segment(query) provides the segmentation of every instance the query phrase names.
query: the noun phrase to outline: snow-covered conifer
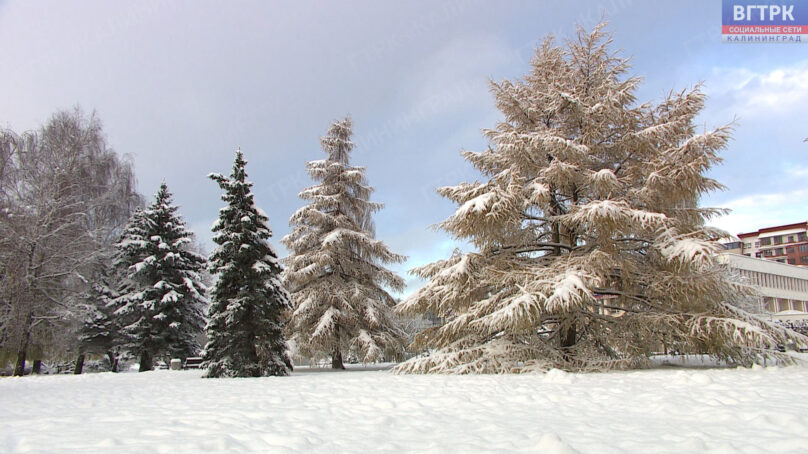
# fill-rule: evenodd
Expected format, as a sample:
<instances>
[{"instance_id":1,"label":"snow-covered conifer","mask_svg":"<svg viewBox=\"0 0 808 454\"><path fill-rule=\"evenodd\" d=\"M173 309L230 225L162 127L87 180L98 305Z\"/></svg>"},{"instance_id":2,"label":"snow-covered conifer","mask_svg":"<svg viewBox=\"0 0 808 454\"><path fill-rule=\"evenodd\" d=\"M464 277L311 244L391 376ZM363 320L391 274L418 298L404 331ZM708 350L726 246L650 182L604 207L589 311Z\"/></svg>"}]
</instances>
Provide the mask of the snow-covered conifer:
<instances>
[{"instance_id":1,"label":"snow-covered conifer","mask_svg":"<svg viewBox=\"0 0 808 454\"><path fill-rule=\"evenodd\" d=\"M579 28L577 38L559 48L549 37L536 52L529 74L522 79L490 84L503 120L493 129L483 131L491 146L486 151L462 153L487 179L437 190L459 206L441 225L444 230L475 245L473 252L459 253L413 271L429 282L397 307L402 312L431 312L448 320L443 326L424 332L415 343L433 353L398 365L398 372L486 373L543 370L552 367L574 370L643 366L652 352L668 348L704 353L746 365L773 351L767 348L790 335L732 305L747 290L732 282L716 261L717 239L727 234L705 226L705 221L722 210L699 207L700 196L723 186L704 174L720 160L718 153L730 140L730 126L699 132L694 122L706 99L698 87L672 94L658 104L637 104L635 95L640 79L625 76L629 63L614 53L601 24L589 33Z\"/></svg>"},{"instance_id":2,"label":"snow-covered conifer","mask_svg":"<svg viewBox=\"0 0 808 454\"><path fill-rule=\"evenodd\" d=\"M321 143L328 159L309 162L306 170L318 184L302 191L299 196L310 203L297 211L290 220L293 230L282 241L290 251L284 276L294 303L291 329L296 347L301 354L312 356L331 356L333 368L343 368L343 355L347 353L367 362L394 357L402 351L403 332L396 326L392 312L395 301L386 289L403 289L403 280L382 265L402 262L406 257L392 253L382 241L375 239L372 214L384 206L369 200L373 188L366 183L364 168L350 165L349 158L354 145L351 141L352 123L347 119L333 123Z\"/></svg>"},{"instance_id":3,"label":"snow-covered conifer","mask_svg":"<svg viewBox=\"0 0 808 454\"><path fill-rule=\"evenodd\" d=\"M285 324L291 307L288 294L280 280L281 267L276 253L268 242L272 234L267 222L268 218L255 204L250 182L246 180L245 162L242 152L237 150L232 174L228 177L218 174L209 175L224 191L222 198L227 204L220 212L219 218L213 227L213 240L218 246L210 258L210 271L218 277L211 291L210 319L206 329L209 341L205 348L203 368L207 368L207 377L252 377L290 374L292 366L284 333Z\"/></svg>"},{"instance_id":4,"label":"snow-covered conifer","mask_svg":"<svg viewBox=\"0 0 808 454\"><path fill-rule=\"evenodd\" d=\"M166 184L163 183L157 193L154 202L145 209L136 211L117 245L116 266L125 277L120 286L120 296L116 299L120 306L115 313L125 319L124 331L129 338L128 349L140 357L140 371L153 369L153 360L159 356L184 358L198 354L200 347L198 339L205 325L204 312L207 305L206 292L200 273L204 268L207 259L189 249L193 236L178 213Z\"/></svg>"},{"instance_id":5,"label":"snow-covered conifer","mask_svg":"<svg viewBox=\"0 0 808 454\"><path fill-rule=\"evenodd\" d=\"M115 313L118 308L118 293L110 283L110 279L102 275L98 281L90 286L85 299L87 302L85 319L79 331L80 354L90 353L105 355L109 363L111 372L117 372L120 348L126 341L119 322L120 318Z\"/></svg>"}]
</instances>

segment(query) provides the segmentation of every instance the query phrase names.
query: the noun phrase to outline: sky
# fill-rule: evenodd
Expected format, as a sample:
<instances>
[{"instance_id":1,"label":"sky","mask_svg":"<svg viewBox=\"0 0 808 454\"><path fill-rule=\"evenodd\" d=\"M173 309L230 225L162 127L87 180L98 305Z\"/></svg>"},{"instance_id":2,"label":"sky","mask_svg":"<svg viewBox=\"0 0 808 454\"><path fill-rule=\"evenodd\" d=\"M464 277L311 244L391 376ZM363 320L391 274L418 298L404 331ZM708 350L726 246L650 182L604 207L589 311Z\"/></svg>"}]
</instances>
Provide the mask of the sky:
<instances>
[{"instance_id":1,"label":"sky","mask_svg":"<svg viewBox=\"0 0 808 454\"><path fill-rule=\"evenodd\" d=\"M698 125L708 129L732 122L735 135L723 155L724 163L709 173L728 189L707 195L702 205L730 208L732 213L711 222L735 235L768 226L808 220L808 142L808 46L797 44L722 44L720 0L511 1L482 0L294 2L250 1L13 1L0 1L0 127L21 131L37 128L56 111L78 106L101 117L110 146L133 161L141 193L150 198L166 180L185 219L210 251L210 228L221 206L219 186L205 177L210 172L229 173L237 146L245 153L258 205L267 212L274 235L271 241L281 256L288 254L278 240L289 232L288 219L303 203L296 194L313 183L305 172L305 162L326 157L318 144L331 122L350 114L355 126L352 164L366 166L369 183L377 189L372 198L387 205L375 218L377 237L410 260L396 268L409 282L407 294L420 284L406 270L447 257L459 243L445 233L429 228L452 215L455 206L435 193L435 188L481 178L460 155L461 150L483 151L488 146L480 130L493 127L500 117L488 88L490 80L515 79L527 74L534 49L549 33L561 40L574 37L576 23L589 29L605 17L615 45L632 63L631 74L645 78L637 94L641 101L660 101L668 92L686 90L701 82L708 99Z\"/></svg>"}]
</instances>

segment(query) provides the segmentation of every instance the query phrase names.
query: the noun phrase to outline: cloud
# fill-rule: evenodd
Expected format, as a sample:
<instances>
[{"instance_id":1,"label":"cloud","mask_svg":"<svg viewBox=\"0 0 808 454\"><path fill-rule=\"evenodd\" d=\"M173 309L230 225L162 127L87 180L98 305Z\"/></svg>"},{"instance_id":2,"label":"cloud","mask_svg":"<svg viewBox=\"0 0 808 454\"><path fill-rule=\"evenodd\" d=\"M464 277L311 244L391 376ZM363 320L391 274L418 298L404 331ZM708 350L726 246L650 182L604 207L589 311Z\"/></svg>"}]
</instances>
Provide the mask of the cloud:
<instances>
[{"instance_id":1,"label":"cloud","mask_svg":"<svg viewBox=\"0 0 808 454\"><path fill-rule=\"evenodd\" d=\"M713 68L711 77L705 88L706 92L720 109L737 115L741 118L755 119L774 116L793 115L794 110L803 110L808 100L808 60L802 60L790 64L760 71L742 67L719 67Z\"/></svg>"},{"instance_id":2,"label":"cloud","mask_svg":"<svg viewBox=\"0 0 808 454\"><path fill-rule=\"evenodd\" d=\"M736 210L752 208L762 208L767 207L780 206L793 203L797 201L805 200L805 197L808 196L808 190L797 190L787 193L765 194L757 194L736 199L724 204L727 208Z\"/></svg>"},{"instance_id":3,"label":"cloud","mask_svg":"<svg viewBox=\"0 0 808 454\"><path fill-rule=\"evenodd\" d=\"M710 224L735 235L777 225L786 224L808 220L808 215L806 215L804 202L808 197L808 189L800 189L781 193L761 193L749 195L730 200L721 205L732 210L729 214L711 220Z\"/></svg>"},{"instance_id":4,"label":"cloud","mask_svg":"<svg viewBox=\"0 0 808 454\"><path fill-rule=\"evenodd\" d=\"M808 178L808 166L800 166L786 169L786 173L787 173L789 177L794 178L800 178L798 179Z\"/></svg>"}]
</instances>

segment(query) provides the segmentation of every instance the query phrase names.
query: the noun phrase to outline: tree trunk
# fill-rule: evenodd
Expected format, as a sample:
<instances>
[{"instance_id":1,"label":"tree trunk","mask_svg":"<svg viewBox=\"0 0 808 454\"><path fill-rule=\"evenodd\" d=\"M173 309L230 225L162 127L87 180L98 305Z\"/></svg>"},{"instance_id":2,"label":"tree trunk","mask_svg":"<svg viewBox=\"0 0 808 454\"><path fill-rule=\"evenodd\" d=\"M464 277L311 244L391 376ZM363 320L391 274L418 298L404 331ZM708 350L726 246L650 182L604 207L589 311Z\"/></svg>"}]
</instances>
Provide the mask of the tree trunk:
<instances>
[{"instance_id":1,"label":"tree trunk","mask_svg":"<svg viewBox=\"0 0 808 454\"><path fill-rule=\"evenodd\" d=\"M576 327L574 323L569 326L563 329L561 339L561 349L565 360L569 361L572 357L570 350L576 343L577 332Z\"/></svg>"},{"instance_id":2,"label":"tree trunk","mask_svg":"<svg viewBox=\"0 0 808 454\"><path fill-rule=\"evenodd\" d=\"M13 375L16 376L24 376L25 365L31 334L31 326L33 319L33 312L29 312L26 318L24 330L18 351L17 359Z\"/></svg>"},{"instance_id":3,"label":"tree trunk","mask_svg":"<svg viewBox=\"0 0 808 454\"><path fill-rule=\"evenodd\" d=\"M27 342L26 340L18 351L17 359L16 362L13 374L13 376L23 376L25 367L27 351Z\"/></svg>"},{"instance_id":4,"label":"tree trunk","mask_svg":"<svg viewBox=\"0 0 808 454\"><path fill-rule=\"evenodd\" d=\"M41 374L41 366L42 362L41 359L35 359L33 363L32 370L32 374L37 374L37 375Z\"/></svg>"},{"instance_id":5,"label":"tree trunk","mask_svg":"<svg viewBox=\"0 0 808 454\"><path fill-rule=\"evenodd\" d=\"M145 351L141 355L139 372L149 371L153 370L153 361L150 353Z\"/></svg>"},{"instance_id":6,"label":"tree trunk","mask_svg":"<svg viewBox=\"0 0 808 454\"><path fill-rule=\"evenodd\" d=\"M118 372L118 359L116 354L112 351L108 351L107 354L110 366L110 371L113 372Z\"/></svg>"},{"instance_id":7,"label":"tree trunk","mask_svg":"<svg viewBox=\"0 0 808 454\"><path fill-rule=\"evenodd\" d=\"M76 375L80 375L83 371L84 364L85 360L85 355L83 354L79 354L76 360L73 373Z\"/></svg>"},{"instance_id":8,"label":"tree trunk","mask_svg":"<svg viewBox=\"0 0 808 454\"><path fill-rule=\"evenodd\" d=\"M332 353L332 369L340 369L344 370L345 368L343 362L342 353L337 345Z\"/></svg>"}]
</instances>

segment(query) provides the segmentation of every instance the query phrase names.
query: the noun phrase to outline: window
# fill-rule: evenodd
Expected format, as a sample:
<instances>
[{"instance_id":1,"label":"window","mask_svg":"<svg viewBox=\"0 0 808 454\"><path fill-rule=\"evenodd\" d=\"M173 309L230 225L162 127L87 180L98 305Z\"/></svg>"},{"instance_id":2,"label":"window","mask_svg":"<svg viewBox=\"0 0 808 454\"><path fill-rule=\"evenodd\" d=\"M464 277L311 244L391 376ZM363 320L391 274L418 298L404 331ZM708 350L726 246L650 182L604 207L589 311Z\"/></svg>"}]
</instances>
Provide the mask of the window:
<instances>
[{"instance_id":1,"label":"window","mask_svg":"<svg viewBox=\"0 0 808 454\"><path fill-rule=\"evenodd\" d=\"M800 233L797 235L798 241L807 241L808 239L808 233L802 232L804 233Z\"/></svg>"},{"instance_id":2,"label":"window","mask_svg":"<svg viewBox=\"0 0 808 454\"><path fill-rule=\"evenodd\" d=\"M768 238L761 238L760 240L760 244L764 246L767 246L773 244L771 243L771 239L770 237Z\"/></svg>"},{"instance_id":3,"label":"window","mask_svg":"<svg viewBox=\"0 0 808 454\"><path fill-rule=\"evenodd\" d=\"M788 260L787 258L787 263L792 265L796 265L796 259L794 258L789 258Z\"/></svg>"},{"instance_id":4,"label":"window","mask_svg":"<svg viewBox=\"0 0 808 454\"><path fill-rule=\"evenodd\" d=\"M800 245L799 247L799 251L802 252L808 252L808 244L804 245Z\"/></svg>"},{"instance_id":5,"label":"window","mask_svg":"<svg viewBox=\"0 0 808 454\"><path fill-rule=\"evenodd\" d=\"M795 237L793 235L789 235L787 241L788 242L790 243L795 241Z\"/></svg>"},{"instance_id":6,"label":"window","mask_svg":"<svg viewBox=\"0 0 808 454\"><path fill-rule=\"evenodd\" d=\"M765 308L768 312L775 312L775 303L772 297L763 297L763 304Z\"/></svg>"},{"instance_id":7,"label":"window","mask_svg":"<svg viewBox=\"0 0 808 454\"><path fill-rule=\"evenodd\" d=\"M774 251L774 255L784 255L784 249L782 248L775 248Z\"/></svg>"},{"instance_id":8,"label":"window","mask_svg":"<svg viewBox=\"0 0 808 454\"><path fill-rule=\"evenodd\" d=\"M790 254L795 252L795 250L794 246L789 246L787 247L786 248L786 253Z\"/></svg>"},{"instance_id":9,"label":"window","mask_svg":"<svg viewBox=\"0 0 808 454\"><path fill-rule=\"evenodd\" d=\"M752 243L744 243L744 248L748 249L752 247Z\"/></svg>"},{"instance_id":10,"label":"window","mask_svg":"<svg viewBox=\"0 0 808 454\"><path fill-rule=\"evenodd\" d=\"M781 236L776 236L774 237L773 238L774 244L782 244L783 242L783 237Z\"/></svg>"},{"instance_id":11,"label":"window","mask_svg":"<svg viewBox=\"0 0 808 454\"><path fill-rule=\"evenodd\" d=\"M808 264L808 256L804 256L800 257L800 263L803 264Z\"/></svg>"}]
</instances>

